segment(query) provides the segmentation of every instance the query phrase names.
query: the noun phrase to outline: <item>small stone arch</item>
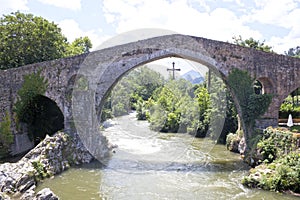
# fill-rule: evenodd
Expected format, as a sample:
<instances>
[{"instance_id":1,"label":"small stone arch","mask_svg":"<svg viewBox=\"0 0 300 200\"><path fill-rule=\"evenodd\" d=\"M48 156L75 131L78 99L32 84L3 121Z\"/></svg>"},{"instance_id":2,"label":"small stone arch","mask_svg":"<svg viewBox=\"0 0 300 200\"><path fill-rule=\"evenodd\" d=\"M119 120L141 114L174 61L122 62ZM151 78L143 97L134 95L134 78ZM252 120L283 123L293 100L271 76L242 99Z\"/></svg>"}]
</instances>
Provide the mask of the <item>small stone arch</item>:
<instances>
[{"instance_id":1,"label":"small stone arch","mask_svg":"<svg viewBox=\"0 0 300 200\"><path fill-rule=\"evenodd\" d=\"M293 118L295 118L299 119L300 117L299 112L296 111L296 108L294 111L294 106L290 111L290 112L281 111L281 105L285 103L286 99L289 95L291 95L295 92L297 91L296 95L297 95L297 99L296 101L298 102L293 102L293 104L296 103L300 104L299 103L298 95L299 97L300 93L299 91L299 94L297 90L299 90L300 88L300 84L299 87L293 88L291 92L289 93L286 92L284 96L281 96L279 103L279 110L278 108L279 112L278 111L279 115L279 125L282 125L283 122L285 122L287 121L283 119L287 119L289 114L292 114Z\"/></svg>"},{"instance_id":2,"label":"small stone arch","mask_svg":"<svg viewBox=\"0 0 300 200\"><path fill-rule=\"evenodd\" d=\"M34 98L34 103L33 105L29 105L29 109L33 112L31 114L27 116L30 120L30 124L26 124L27 130L29 134L29 135L36 145L47 135L52 135L58 131L64 129L64 117L63 113L59 107L58 107L57 103L48 97L43 95L39 95Z\"/></svg>"},{"instance_id":3,"label":"small stone arch","mask_svg":"<svg viewBox=\"0 0 300 200\"><path fill-rule=\"evenodd\" d=\"M274 86L273 82L270 78L266 77L260 77L255 80L257 81L261 84L262 88L261 90L261 94L274 94L275 90L274 92Z\"/></svg>"}]
</instances>

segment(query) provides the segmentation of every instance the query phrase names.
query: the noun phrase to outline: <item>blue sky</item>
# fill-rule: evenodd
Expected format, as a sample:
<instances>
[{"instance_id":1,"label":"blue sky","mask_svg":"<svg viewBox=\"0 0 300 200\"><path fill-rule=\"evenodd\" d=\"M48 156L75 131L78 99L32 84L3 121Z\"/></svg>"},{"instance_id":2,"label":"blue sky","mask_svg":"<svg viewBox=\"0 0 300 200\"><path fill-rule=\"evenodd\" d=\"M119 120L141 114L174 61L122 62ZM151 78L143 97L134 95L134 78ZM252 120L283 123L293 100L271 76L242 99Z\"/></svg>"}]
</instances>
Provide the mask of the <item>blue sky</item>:
<instances>
[{"instance_id":1,"label":"blue sky","mask_svg":"<svg viewBox=\"0 0 300 200\"><path fill-rule=\"evenodd\" d=\"M0 0L0 15L8 14L17 10L43 17L58 24L62 29L63 34L67 37L70 42L76 37L85 36L89 36L95 48L103 42L110 38L127 31L144 28L153 28L170 30L179 33L198 36L216 40L233 42L232 37L240 35L245 39L251 37L257 40L263 41L272 47L278 53L283 53L292 47L300 46L300 0L255 0L251 1L247 0Z\"/></svg>"}]
</instances>

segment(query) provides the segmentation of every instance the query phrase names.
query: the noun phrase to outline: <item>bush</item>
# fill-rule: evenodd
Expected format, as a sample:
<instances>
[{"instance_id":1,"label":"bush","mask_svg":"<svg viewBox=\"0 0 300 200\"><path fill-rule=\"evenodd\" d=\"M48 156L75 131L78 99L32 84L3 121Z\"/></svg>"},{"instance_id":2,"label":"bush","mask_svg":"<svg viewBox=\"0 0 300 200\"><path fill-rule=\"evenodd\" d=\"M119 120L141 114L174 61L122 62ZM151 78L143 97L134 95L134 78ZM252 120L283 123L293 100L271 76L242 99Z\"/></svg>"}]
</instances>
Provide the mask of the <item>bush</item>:
<instances>
[{"instance_id":1,"label":"bush","mask_svg":"<svg viewBox=\"0 0 300 200\"><path fill-rule=\"evenodd\" d=\"M300 192L300 184L299 186L300 178L300 152L292 152L281 158L276 160L270 164L263 164L254 169L250 170L250 175L243 178L242 183L249 187L258 187L267 190L283 192L286 191L290 191L298 193Z\"/></svg>"},{"instance_id":2,"label":"bush","mask_svg":"<svg viewBox=\"0 0 300 200\"><path fill-rule=\"evenodd\" d=\"M293 135L293 133L283 129L279 129L267 128L264 132L263 138L257 143L257 153L261 155L261 160L260 162L270 163L277 158L282 157L280 156L285 155L292 151L296 150L296 139Z\"/></svg>"}]
</instances>

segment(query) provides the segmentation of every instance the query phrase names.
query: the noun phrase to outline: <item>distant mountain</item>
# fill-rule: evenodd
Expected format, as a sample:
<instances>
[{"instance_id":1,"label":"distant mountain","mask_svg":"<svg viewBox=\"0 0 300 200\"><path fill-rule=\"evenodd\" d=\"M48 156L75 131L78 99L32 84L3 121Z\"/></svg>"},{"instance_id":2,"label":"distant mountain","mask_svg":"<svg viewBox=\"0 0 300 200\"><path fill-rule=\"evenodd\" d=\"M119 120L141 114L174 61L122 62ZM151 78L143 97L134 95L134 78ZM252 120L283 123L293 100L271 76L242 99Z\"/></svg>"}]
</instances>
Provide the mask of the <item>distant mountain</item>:
<instances>
[{"instance_id":1,"label":"distant mountain","mask_svg":"<svg viewBox=\"0 0 300 200\"><path fill-rule=\"evenodd\" d=\"M203 82L204 81L204 77L198 72L194 70L191 70L181 76L180 78L182 78L192 83L193 84L198 84Z\"/></svg>"}]
</instances>

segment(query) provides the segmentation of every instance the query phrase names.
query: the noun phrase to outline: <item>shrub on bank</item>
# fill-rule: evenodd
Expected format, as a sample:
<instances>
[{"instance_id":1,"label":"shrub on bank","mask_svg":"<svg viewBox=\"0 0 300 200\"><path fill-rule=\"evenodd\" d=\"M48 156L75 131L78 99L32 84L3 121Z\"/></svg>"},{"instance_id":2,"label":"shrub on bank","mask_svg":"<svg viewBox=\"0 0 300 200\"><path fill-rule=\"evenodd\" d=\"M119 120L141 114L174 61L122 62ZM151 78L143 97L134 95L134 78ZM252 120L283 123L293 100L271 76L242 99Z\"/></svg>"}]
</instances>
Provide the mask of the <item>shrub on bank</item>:
<instances>
[{"instance_id":1,"label":"shrub on bank","mask_svg":"<svg viewBox=\"0 0 300 200\"><path fill-rule=\"evenodd\" d=\"M267 128L264 132L264 134L262 138L257 144L257 149L256 151L257 155L260 159L258 162L270 163L276 159L291 152L296 150L297 148L297 139L294 134L287 129L281 128Z\"/></svg>"},{"instance_id":2,"label":"shrub on bank","mask_svg":"<svg viewBox=\"0 0 300 200\"><path fill-rule=\"evenodd\" d=\"M300 193L300 163L299 140L297 134L293 133L286 129L282 128L267 128L264 132L263 137L259 141L254 152L251 156L256 159L258 166L250 170L250 174L244 177L242 181L243 184L249 187L256 188L261 188L267 190L283 192L289 191L295 193Z\"/></svg>"},{"instance_id":3,"label":"shrub on bank","mask_svg":"<svg viewBox=\"0 0 300 200\"><path fill-rule=\"evenodd\" d=\"M300 152L291 152L288 154L278 159L271 163L267 164L262 164L250 170L250 175L243 178L242 183L248 187L257 188L261 188L267 190L276 191L280 192L291 191L295 193L300 193Z\"/></svg>"}]
</instances>

